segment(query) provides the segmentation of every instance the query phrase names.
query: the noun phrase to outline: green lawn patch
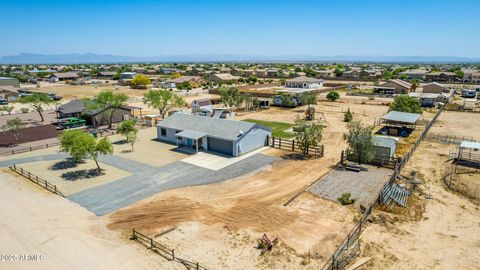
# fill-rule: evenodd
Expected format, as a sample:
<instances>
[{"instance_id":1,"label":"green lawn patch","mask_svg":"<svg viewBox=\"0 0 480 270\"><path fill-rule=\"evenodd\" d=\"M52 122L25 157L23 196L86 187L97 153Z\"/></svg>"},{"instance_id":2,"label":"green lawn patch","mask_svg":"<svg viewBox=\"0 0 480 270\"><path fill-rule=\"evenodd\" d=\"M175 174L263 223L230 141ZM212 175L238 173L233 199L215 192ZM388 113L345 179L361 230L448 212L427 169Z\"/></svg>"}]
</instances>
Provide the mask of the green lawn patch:
<instances>
[{"instance_id":1,"label":"green lawn patch","mask_svg":"<svg viewBox=\"0 0 480 270\"><path fill-rule=\"evenodd\" d=\"M295 137L295 134L291 132L286 131L286 130L291 129L294 125L294 124L282 122L268 121L259 120L253 119L246 119L242 121L244 121L254 123L268 127L272 128L272 136L275 137L289 139Z\"/></svg>"}]
</instances>

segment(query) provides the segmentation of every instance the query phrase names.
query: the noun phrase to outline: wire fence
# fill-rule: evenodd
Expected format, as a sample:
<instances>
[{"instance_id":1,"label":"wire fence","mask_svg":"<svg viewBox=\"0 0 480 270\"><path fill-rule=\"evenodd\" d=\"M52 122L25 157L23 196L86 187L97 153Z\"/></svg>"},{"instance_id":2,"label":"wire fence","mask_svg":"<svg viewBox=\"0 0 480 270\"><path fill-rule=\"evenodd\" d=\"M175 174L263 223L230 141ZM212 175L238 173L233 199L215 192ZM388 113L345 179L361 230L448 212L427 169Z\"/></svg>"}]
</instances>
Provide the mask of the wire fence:
<instances>
[{"instance_id":1,"label":"wire fence","mask_svg":"<svg viewBox=\"0 0 480 270\"><path fill-rule=\"evenodd\" d=\"M461 142L466 141L470 141L477 142L479 141L470 136L461 136L445 134L435 133L430 133L427 139L431 141L437 142L445 144L461 144Z\"/></svg>"},{"instance_id":2,"label":"wire fence","mask_svg":"<svg viewBox=\"0 0 480 270\"><path fill-rule=\"evenodd\" d=\"M208 270L202 266L197 262L192 262L188 260L176 256L175 250L171 249L164 245L156 241L152 238L145 235L139 232L132 228L132 235L130 239L135 241L150 250L158 254L166 259L170 261L175 261L180 263L184 265L187 269L204 270Z\"/></svg>"},{"instance_id":3,"label":"wire fence","mask_svg":"<svg viewBox=\"0 0 480 270\"><path fill-rule=\"evenodd\" d=\"M399 161L396 165L392 174L385 183L376 196L377 199L368 206L364 211L362 216L336 250L331 257L323 267L322 270L339 270L343 269L360 254L360 236L366 225L365 223L376 205L383 200L382 196L383 190L393 183L400 174L402 169L404 168L421 142L426 139L429 131L432 126L444 110L445 105L443 105L429 123L426 125L424 130L415 143L410 149Z\"/></svg>"},{"instance_id":4,"label":"wire fence","mask_svg":"<svg viewBox=\"0 0 480 270\"><path fill-rule=\"evenodd\" d=\"M12 171L13 171L23 176L28 179L34 183L47 190L60 196L65 197L62 192L58 189L56 185L52 185L47 181L35 175L28 171L27 171L20 167L14 164L9 167Z\"/></svg>"},{"instance_id":5,"label":"wire fence","mask_svg":"<svg viewBox=\"0 0 480 270\"><path fill-rule=\"evenodd\" d=\"M452 165L446 168L443 179L444 184L450 189L460 193L465 196L473 199L480 200L480 183L472 181L465 177L465 175L473 174L478 178L480 178L480 168L461 168L460 170L456 164L452 164Z\"/></svg>"}]
</instances>

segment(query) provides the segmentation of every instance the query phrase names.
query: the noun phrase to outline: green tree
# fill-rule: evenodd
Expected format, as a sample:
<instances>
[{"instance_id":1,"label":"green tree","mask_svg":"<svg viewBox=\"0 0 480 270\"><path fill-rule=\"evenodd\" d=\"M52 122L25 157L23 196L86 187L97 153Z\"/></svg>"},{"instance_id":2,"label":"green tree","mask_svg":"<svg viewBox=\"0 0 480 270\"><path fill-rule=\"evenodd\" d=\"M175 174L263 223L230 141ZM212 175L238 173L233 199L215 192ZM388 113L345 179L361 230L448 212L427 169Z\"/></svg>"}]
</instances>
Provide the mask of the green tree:
<instances>
[{"instance_id":1,"label":"green tree","mask_svg":"<svg viewBox=\"0 0 480 270\"><path fill-rule=\"evenodd\" d=\"M343 74L344 73L342 69L338 68L335 68L334 73L336 77L341 77Z\"/></svg>"},{"instance_id":2,"label":"green tree","mask_svg":"<svg viewBox=\"0 0 480 270\"><path fill-rule=\"evenodd\" d=\"M302 100L304 104L306 104L309 109L311 105L317 104L317 95L313 92L304 92L301 97Z\"/></svg>"},{"instance_id":3,"label":"green tree","mask_svg":"<svg viewBox=\"0 0 480 270\"><path fill-rule=\"evenodd\" d=\"M115 93L112 91L103 91L97 95L93 100L86 101L85 108L86 106L86 111L98 110L102 110L104 114L108 117L108 128L110 129L112 128L113 116L116 111L123 106L127 105L128 96L123 93Z\"/></svg>"},{"instance_id":4,"label":"green tree","mask_svg":"<svg viewBox=\"0 0 480 270\"><path fill-rule=\"evenodd\" d=\"M456 70L454 71L456 78L461 79L463 78L464 74L465 73L461 70Z\"/></svg>"},{"instance_id":5,"label":"green tree","mask_svg":"<svg viewBox=\"0 0 480 270\"><path fill-rule=\"evenodd\" d=\"M20 130L24 128L26 126L25 125L20 118L16 117L17 118L10 119L6 121L6 123L0 128L5 132L11 133L15 140L16 143L18 139L18 135L20 134Z\"/></svg>"},{"instance_id":6,"label":"green tree","mask_svg":"<svg viewBox=\"0 0 480 270\"><path fill-rule=\"evenodd\" d=\"M160 90L151 90L144 94L143 102L149 106L154 108L158 110L162 117L163 118L168 111L174 107L184 106L185 102L181 96L174 94L173 92L166 90L162 89Z\"/></svg>"},{"instance_id":7,"label":"green tree","mask_svg":"<svg viewBox=\"0 0 480 270\"><path fill-rule=\"evenodd\" d=\"M349 107L347 111L344 115L344 122L351 122L353 119L353 115L350 110L350 109Z\"/></svg>"},{"instance_id":8,"label":"green tree","mask_svg":"<svg viewBox=\"0 0 480 270\"><path fill-rule=\"evenodd\" d=\"M242 104L244 97L239 91L238 88L234 87L231 87L227 88L221 88L220 91L221 99L224 104L229 108L235 108Z\"/></svg>"},{"instance_id":9,"label":"green tree","mask_svg":"<svg viewBox=\"0 0 480 270\"><path fill-rule=\"evenodd\" d=\"M131 119L122 122L117 128L117 134L123 135L125 137L127 144L128 142L131 146L131 150L133 153L134 148L133 147L137 139L137 136L138 130L135 125L135 120Z\"/></svg>"},{"instance_id":10,"label":"green tree","mask_svg":"<svg viewBox=\"0 0 480 270\"><path fill-rule=\"evenodd\" d=\"M0 109L0 111L4 111L8 113L8 115L11 115L12 110L13 112L14 106L10 106L4 105L6 106L1 106Z\"/></svg>"},{"instance_id":11,"label":"green tree","mask_svg":"<svg viewBox=\"0 0 480 270\"><path fill-rule=\"evenodd\" d=\"M411 97L407 95L399 95L394 97L394 100L390 105L389 111L395 111L411 113L422 113L422 110L421 105L419 100L413 97Z\"/></svg>"},{"instance_id":12,"label":"green tree","mask_svg":"<svg viewBox=\"0 0 480 270\"><path fill-rule=\"evenodd\" d=\"M139 74L140 75L137 75L132 79L131 84L134 86L143 86L147 85L151 83L151 80L147 77L143 75Z\"/></svg>"},{"instance_id":13,"label":"green tree","mask_svg":"<svg viewBox=\"0 0 480 270\"><path fill-rule=\"evenodd\" d=\"M34 93L34 94L23 96L19 99L20 102L24 104L30 104L30 105L34 111L38 112L43 123L44 119L42 112L44 111L44 106L50 104L54 103L55 101L46 94L42 93Z\"/></svg>"},{"instance_id":14,"label":"green tree","mask_svg":"<svg viewBox=\"0 0 480 270\"><path fill-rule=\"evenodd\" d=\"M98 173L100 173L101 169L98 162L98 155L101 154L105 155L113 153L113 147L110 141L106 137L101 139L97 140L90 134L81 130L70 130L62 133L60 140L61 150L69 153L73 157L75 161L79 162L87 158L90 158L94 160L96 164Z\"/></svg>"},{"instance_id":15,"label":"green tree","mask_svg":"<svg viewBox=\"0 0 480 270\"><path fill-rule=\"evenodd\" d=\"M347 133L343 134L348 146L347 152L360 164L368 162L374 158L374 143L372 130L372 126L365 126L359 121L353 121L347 124Z\"/></svg>"},{"instance_id":16,"label":"green tree","mask_svg":"<svg viewBox=\"0 0 480 270\"><path fill-rule=\"evenodd\" d=\"M302 151L302 158L305 159L309 148L311 147L315 147L320 145L322 139L324 126L319 122L310 122L303 119L297 118L294 125L293 130L295 134L295 139L299 147Z\"/></svg>"},{"instance_id":17,"label":"green tree","mask_svg":"<svg viewBox=\"0 0 480 270\"><path fill-rule=\"evenodd\" d=\"M330 91L326 96L327 99L331 101L335 101L339 99L340 98L340 94L338 92L334 91Z\"/></svg>"}]
</instances>

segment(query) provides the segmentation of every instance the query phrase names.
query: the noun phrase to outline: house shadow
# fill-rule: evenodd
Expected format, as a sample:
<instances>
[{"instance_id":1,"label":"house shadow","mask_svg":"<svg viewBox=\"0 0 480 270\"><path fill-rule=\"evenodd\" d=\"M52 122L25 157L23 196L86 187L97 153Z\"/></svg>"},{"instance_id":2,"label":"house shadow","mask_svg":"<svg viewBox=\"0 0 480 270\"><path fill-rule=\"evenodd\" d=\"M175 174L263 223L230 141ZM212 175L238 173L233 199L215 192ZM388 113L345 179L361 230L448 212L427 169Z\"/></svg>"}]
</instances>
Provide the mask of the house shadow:
<instances>
[{"instance_id":1,"label":"house shadow","mask_svg":"<svg viewBox=\"0 0 480 270\"><path fill-rule=\"evenodd\" d=\"M85 179L94 178L100 176L104 174L103 172L100 172L95 168L86 170L88 169L74 171L63 173L61 176L61 178L67 181L76 181Z\"/></svg>"},{"instance_id":2,"label":"house shadow","mask_svg":"<svg viewBox=\"0 0 480 270\"><path fill-rule=\"evenodd\" d=\"M62 170L69 169L77 167L79 163L85 163L76 161L72 158L67 158L67 159L60 161L50 166L49 169L54 170Z\"/></svg>"}]
</instances>

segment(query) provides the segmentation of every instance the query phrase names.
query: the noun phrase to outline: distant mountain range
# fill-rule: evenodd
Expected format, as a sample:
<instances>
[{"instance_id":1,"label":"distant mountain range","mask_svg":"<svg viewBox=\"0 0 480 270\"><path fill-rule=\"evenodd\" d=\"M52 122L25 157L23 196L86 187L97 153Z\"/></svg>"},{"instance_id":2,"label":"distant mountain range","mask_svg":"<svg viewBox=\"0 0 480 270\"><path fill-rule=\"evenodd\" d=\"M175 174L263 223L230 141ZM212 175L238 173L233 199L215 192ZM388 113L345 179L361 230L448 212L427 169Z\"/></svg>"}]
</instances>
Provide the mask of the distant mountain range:
<instances>
[{"instance_id":1,"label":"distant mountain range","mask_svg":"<svg viewBox=\"0 0 480 270\"><path fill-rule=\"evenodd\" d=\"M82 54L40 54L22 53L17 55L7 56L0 57L0 64L72 64L107 63L159 62L160 63L183 62L339 62L343 63L354 62L391 63L480 63L480 58L476 58L449 56L345 56L341 55L331 56L305 55L250 55L228 54L201 54L179 55L169 55L146 57L137 57L90 53Z\"/></svg>"}]
</instances>

